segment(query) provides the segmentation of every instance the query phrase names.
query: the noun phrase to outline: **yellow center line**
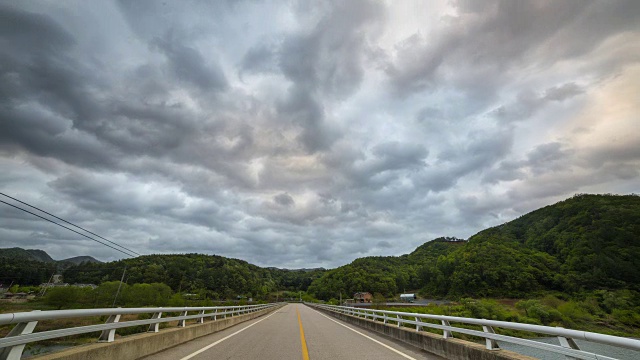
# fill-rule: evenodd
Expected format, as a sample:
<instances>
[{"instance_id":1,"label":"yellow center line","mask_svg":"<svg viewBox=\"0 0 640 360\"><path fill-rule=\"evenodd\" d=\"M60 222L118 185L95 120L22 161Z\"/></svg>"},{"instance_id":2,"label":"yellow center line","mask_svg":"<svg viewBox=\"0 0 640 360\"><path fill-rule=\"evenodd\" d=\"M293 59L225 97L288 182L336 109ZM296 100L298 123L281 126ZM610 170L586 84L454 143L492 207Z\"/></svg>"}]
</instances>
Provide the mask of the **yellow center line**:
<instances>
[{"instance_id":1,"label":"yellow center line","mask_svg":"<svg viewBox=\"0 0 640 360\"><path fill-rule=\"evenodd\" d=\"M309 360L309 356L306 342L304 332L303 326L301 320L300 313L297 306L296 305L296 309L299 326L300 330L300 334L302 349L302 356L303 360Z\"/></svg>"}]
</instances>

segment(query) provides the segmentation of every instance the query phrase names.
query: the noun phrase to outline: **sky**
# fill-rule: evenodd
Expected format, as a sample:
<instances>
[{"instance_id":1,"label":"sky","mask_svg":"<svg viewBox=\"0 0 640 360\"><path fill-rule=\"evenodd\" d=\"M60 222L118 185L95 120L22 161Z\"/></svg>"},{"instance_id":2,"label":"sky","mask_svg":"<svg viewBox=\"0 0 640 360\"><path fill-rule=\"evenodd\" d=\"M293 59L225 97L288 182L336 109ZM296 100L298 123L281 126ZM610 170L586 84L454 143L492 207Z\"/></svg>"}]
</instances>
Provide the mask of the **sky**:
<instances>
[{"instance_id":1,"label":"sky","mask_svg":"<svg viewBox=\"0 0 640 360\"><path fill-rule=\"evenodd\" d=\"M337 267L360 257L406 254L425 242L441 236L465 237L580 193L640 194L640 1L452 1L96 1L33 1L0 1L0 191L48 211L141 254L204 253L242 259L257 265L292 268ZM118 260L126 255L0 203L0 247L43 249L56 259L87 254L103 261Z\"/></svg>"}]
</instances>

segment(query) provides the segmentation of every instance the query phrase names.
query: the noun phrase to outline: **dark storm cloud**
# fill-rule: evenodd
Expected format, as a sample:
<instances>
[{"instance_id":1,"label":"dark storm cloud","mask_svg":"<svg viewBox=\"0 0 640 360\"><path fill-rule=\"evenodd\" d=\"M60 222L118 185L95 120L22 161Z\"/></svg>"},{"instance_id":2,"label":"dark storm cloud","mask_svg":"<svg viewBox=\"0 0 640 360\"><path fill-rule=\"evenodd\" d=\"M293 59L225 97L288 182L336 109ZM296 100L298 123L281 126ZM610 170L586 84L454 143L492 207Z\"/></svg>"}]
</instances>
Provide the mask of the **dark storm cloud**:
<instances>
[{"instance_id":1,"label":"dark storm cloud","mask_svg":"<svg viewBox=\"0 0 640 360\"><path fill-rule=\"evenodd\" d=\"M9 46L15 51L22 53L36 53L41 50L43 53L58 52L64 51L75 43L73 36L67 32L58 24L46 15L36 14L11 7L6 4L0 4L0 34L2 34L2 41L5 46Z\"/></svg>"},{"instance_id":2,"label":"dark storm cloud","mask_svg":"<svg viewBox=\"0 0 640 360\"><path fill-rule=\"evenodd\" d=\"M34 1L0 7L0 188L142 252L205 252L240 258L262 265L284 267L338 266L358 256L402 254L437 236L465 237L577 192L610 192L635 190L640 166L637 132L631 130L639 110L630 95L637 93L638 2L481 2L387 3L369 1L279 2L133 1L67 4ZM56 257L91 254L107 261L121 255L44 224L0 208L0 246L42 247Z\"/></svg>"},{"instance_id":3,"label":"dark storm cloud","mask_svg":"<svg viewBox=\"0 0 640 360\"><path fill-rule=\"evenodd\" d=\"M0 30L2 45L0 49L0 94L7 95L0 98L0 148L25 150L41 156L59 158L70 163L86 166L92 166L102 164L113 164L112 158L113 154L95 138L85 136L79 131L68 129L71 125L80 127L83 121L94 117L99 113L99 109L91 97L86 94L85 82L96 78L82 73L83 66L66 53L73 49L75 42L72 36L57 23L47 16L13 9L6 7L0 7Z\"/></svg>"},{"instance_id":4,"label":"dark storm cloud","mask_svg":"<svg viewBox=\"0 0 640 360\"><path fill-rule=\"evenodd\" d=\"M274 197L274 201L279 204L283 206L293 206L295 203L294 199L288 194L286 193L282 193L275 196Z\"/></svg>"},{"instance_id":5,"label":"dark storm cloud","mask_svg":"<svg viewBox=\"0 0 640 360\"><path fill-rule=\"evenodd\" d=\"M378 25L384 9L377 3L366 1L354 1L352 2L337 2L327 9L317 8L310 4L304 5L300 11L320 11L320 19L312 29L288 35L279 43L272 45L259 43L247 51L242 62L243 71L254 73L275 71L276 65L286 78L292 82L287 95L278 107L279 115L302 128L298 139L305 149L311 153L327 150L340 135L327 124L323 99L347 97L357 90L362 80L368 47L367 30Z\"/></svg>"},{"instance_id":6,"label":"dark storm cloud","mask_svg":"<svg viewBox=\"0 0 640 360\"><path fill-rule=\"evenodd\" d=\"M300 127L301 132L298 138L306 150L312 153L328 149L336 138L337 133L333 133L324 120L325 115L323 105L308 91L295 86L290 89L288 98L278 106L278 112L279 116Z\"/></svg>"},{"instance_id":7,"label":"dark storm cloud","mask_svg":"<svg viewBox=\"0 0 640 360\"><path fill-rule=\"evenodd\" d=\"M285 39L280 54L279 63L284 75L304 89L317 89L331 96L347 96L355 91L361 82L364 72L365 52L370 45L367 42L371 33L375 34L384 13L381 4L369 1L351 1L349 2L335 2L326 12L311 31L303 35L296 34ZM313 5L307 5L313 8L304 10L315 10Z\"/></svg>"},{"instance_id":8,"label":"dark storm cloud","mask_svg":"<svg viewBox=\"0 0 640 360\"><path fill-rule=\"evenodd\" d=\"M259 44L254 47L249 49L244 56L240 64L241 73L268 73L277 72L278 68L277 61L278 50L276 45L263 44Z\"/></svg>"},{"instance_id":9,"label":"dark storm cloud","mask_svg":"<svg viewBox=\"0 0 640 360\"><path fill-rule=\"evenodd\" d=\"M171 69L178 79L194 84L202 90L220 91L224 90L229 86L222 70L216 62L210 60L208 65L202 56L196 49L184 45L184 40L172 32L168 32L164 38L156 38L152 41L152 45L156 47L165 54Z\"/></svg>"},{"instance_id":10,"label":"dark storm cloud","mask_svg":"<svg viewBox=\"0 0 640 360\"><path fill-rule=\"evenodd\" d=\"M582 87L572 82L548 88L543 92L539 94L529 89L524 90L519 93L513 103L506 105L502 105L489 113L497 119L504 123L516 121L523 121L530 118L545 107L549 102L562 102L570 99L583 93Z\"/></svg>"}]
</instances>

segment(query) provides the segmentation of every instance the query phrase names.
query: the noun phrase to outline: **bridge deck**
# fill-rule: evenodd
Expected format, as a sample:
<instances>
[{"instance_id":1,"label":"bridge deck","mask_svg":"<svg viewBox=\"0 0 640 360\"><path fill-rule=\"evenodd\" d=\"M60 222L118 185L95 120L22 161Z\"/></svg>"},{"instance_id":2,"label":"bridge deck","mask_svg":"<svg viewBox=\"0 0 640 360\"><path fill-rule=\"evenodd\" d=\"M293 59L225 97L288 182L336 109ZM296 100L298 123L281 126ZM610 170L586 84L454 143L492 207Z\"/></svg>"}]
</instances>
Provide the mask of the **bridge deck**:
<instances>
[{"instance_id":1,"label":"bridge deck","mask_svg":"<svg viewBox=\"0 0 640 360\"><path fill-rule=\"evenodd\" d=\"M173 359L194 360L215 359L310 359L314 360L325 359L335 360L360 358L372 360L379 359L426 359L441 360L441 358L383 337L377 334L340 322L302 304L289 304L273 313L238 325L220 332L197 339L190 342L147 357L154 360ZM308 356L305 351L302 341L301 327L302 327Z\"/></svg>"}]
</instances>

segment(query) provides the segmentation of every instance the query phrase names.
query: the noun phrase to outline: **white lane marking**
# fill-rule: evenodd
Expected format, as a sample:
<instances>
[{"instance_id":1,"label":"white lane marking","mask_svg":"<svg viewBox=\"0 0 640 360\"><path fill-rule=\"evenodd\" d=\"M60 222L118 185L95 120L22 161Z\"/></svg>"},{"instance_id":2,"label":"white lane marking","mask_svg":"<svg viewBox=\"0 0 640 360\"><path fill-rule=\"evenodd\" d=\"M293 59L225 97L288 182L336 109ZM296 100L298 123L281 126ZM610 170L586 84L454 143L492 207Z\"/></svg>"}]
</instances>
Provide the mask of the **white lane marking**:
<instances>
[{"instance_id":1,"label":"white lane marking","mask_svg":"<svg viewBox=\"0 0 640 360\"><path fill-rule=\"evenodd\" d=\"M204 352L216 345L233 336L259 323L260 322L265 320L279 312L274 312L266 317L249 325L244 328L233 333L207 346L195 352L180 359L181 360L186 360L190 359L195 356Z\"/></svg>"},{"instance_id":2,"label":"white lane marking","mask_svg":"<svg viewBox=\"0 0 640 360\"><path fill-rule=\"evenodd\" d=\"M405 358L413 360L418 360L414 358L395 349L395 348L391 347L356 330L333 319L323 314L317 310L313 309L315 311L322 316L336 323L337 324L342 326L364 337L386 348L404 357Z\"/></svg>"}]
</instances>

